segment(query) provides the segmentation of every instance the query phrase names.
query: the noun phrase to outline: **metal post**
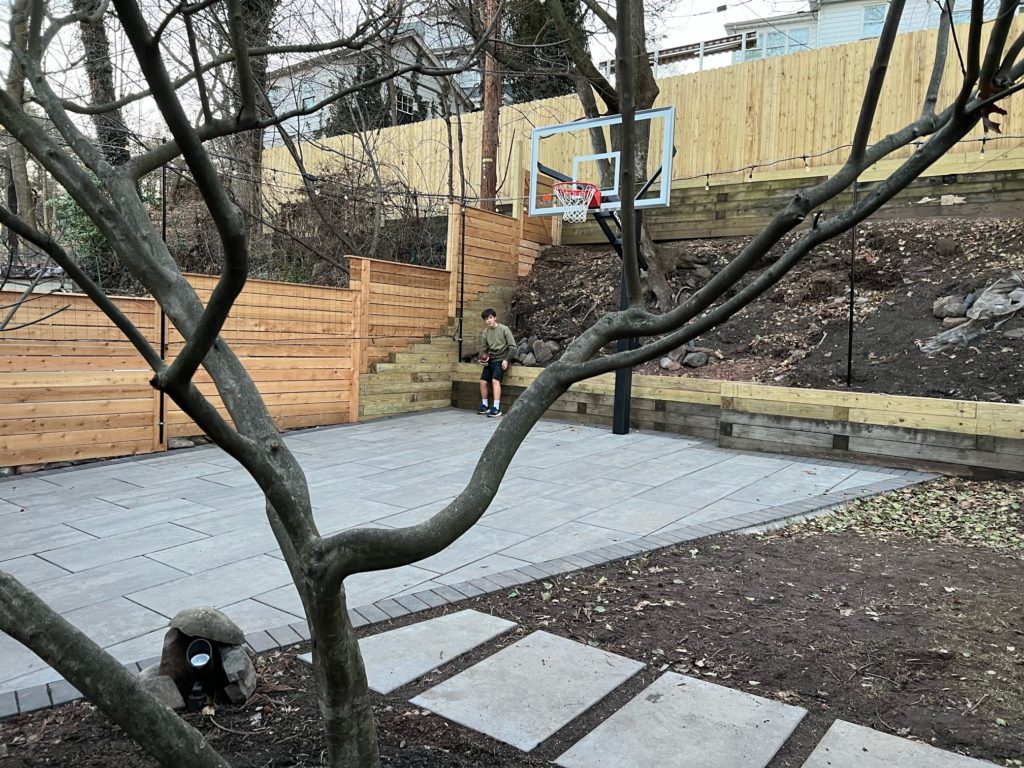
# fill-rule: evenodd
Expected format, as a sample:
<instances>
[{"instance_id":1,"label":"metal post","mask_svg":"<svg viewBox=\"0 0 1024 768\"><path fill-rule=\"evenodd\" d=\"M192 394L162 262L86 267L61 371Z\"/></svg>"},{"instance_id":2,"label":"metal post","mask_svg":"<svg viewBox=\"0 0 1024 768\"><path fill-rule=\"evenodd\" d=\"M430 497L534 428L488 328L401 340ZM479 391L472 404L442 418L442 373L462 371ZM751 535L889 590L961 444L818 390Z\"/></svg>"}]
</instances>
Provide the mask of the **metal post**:
<instances>
[{"instance_id":1,"label":"metal post","mask_svg":"<svg viewBox=\"0 0 1024 768\"><path fill-rule=\"evenodd\" d=\"M165 244L167 240L167 202L166 198L167 184L167 169L166 163L161 166L161 236ZM165 393L161 388L158 395L158 441L161 446L165 441ZM166 330L166 317L162 305L160 305L159 318L159 350L161 360L166 360L167 347Z\"/></svg>"},{"instance_id":2,"label":"metal post","mask_svg":"<svg viewBox=\"0 0 1024 768\"><path fill-rule=\"evenodd\" d=\"M851 230L849 273L849 281L850 287L848 329L847 364L846 387L852 387L852 365L855 307L855 264L857 229L855 225ZM852 185L852 191L853 205L856 206L858 199L858 182L855 178Z\"/></svg>"},{"instance_id":3,"label":"metal post","mask_svg":"<svg viewBox=\"0 0 1024 768\"><path fill-rule=\"evenodd\" d=\"M630 409L632 374L632 367L626 367L615 370L615 390L613 404L613 434L622 435L629 433L630 425ZM627 310L629 306L625 280L625 264L623 260L623 269L620 281L620 310ZM637 348L639 344L636 337L620 339L617 343L617 350L621 352ZM635 210L636 230L636 245L638 256L641 240L642 218L642 210Z\"/></svg>"}]
</instances>

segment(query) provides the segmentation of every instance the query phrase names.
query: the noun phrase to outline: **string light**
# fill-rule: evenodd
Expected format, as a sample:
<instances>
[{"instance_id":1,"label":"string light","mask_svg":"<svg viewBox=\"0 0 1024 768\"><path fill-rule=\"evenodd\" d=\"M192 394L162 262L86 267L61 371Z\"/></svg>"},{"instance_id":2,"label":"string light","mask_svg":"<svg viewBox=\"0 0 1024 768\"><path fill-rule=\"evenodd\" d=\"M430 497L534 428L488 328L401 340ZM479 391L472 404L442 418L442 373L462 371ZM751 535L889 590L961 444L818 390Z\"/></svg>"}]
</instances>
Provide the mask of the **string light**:
<instances>
[{"instance_id":1,"label":"string light","mask_svg":"<svg viewBox=\"0 0 1024 768\"><path fill-rule=\"evenodd\" d=\"M804 163L804 169L805 173L809 172L810 170L809 159L805 154L802 159L803 159Z\"/></svg>"},{"instance_id":2,"label":"string light","mask_svg":"<svg viewBox=\"0 0 1024 768\"><path fill-rule=\"evenodd\" d=\"M981 139L980 154L980 158L983 159L985 158L985 144L988 138L983 136Z\"/></svg>"},{"instance_id":3,"label":"string light","mask_svg":"<svg viewBox=\"0 0 1024 768\"><path fill-rule=\"evenodd\" d=\"M710 189L710 173L706 174L705 175L705 183L704 187L705 191L709 191Z\"/></svg>"},{"instance_id":4,"label":"string light","mask_svg":"<svg viewBox=\"0 0 1024 768\"><path fill-rule=\"evenodd\" d=\"M751 181L753 180L753 176L754 170L756 167L755 165L751 165L749 171L747 178L747 181Z\"/></svg>"}]
</instances>

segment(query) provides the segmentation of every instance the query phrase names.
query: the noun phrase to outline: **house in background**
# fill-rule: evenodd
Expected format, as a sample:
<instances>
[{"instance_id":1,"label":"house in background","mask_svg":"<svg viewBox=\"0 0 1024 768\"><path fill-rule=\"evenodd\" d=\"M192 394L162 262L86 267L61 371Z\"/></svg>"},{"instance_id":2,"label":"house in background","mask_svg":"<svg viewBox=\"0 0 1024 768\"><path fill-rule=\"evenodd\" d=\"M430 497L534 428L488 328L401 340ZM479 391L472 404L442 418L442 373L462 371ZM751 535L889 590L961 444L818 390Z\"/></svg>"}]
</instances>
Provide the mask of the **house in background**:
<instances>
[{"instance_id":1,"label":"house in background","mask_svg":"<svg viewBox=\"0 0 1024 768\"><path fill-rule=\"evenodd\" d=\"M452 63L440 58L415 27L402 28L391 40L387 50L379 48L357 51L334 52L295 63L268 73L268 98L275 111L282 112L312 107L337 91L340 83L350 83L387 73L391 61L396 69L420 62L432 68L442 68ZM471 111L476 107L458 78L407 73L378 86L376 92L348 97L354 113L372 104L387 115L356 114L357 127L373 128L383 125L401 125L444 114ZM332 110L328 106L315 112L291 117L282 124L290 137L308 140L324 137ZM283 145L277 128L267 130L264 135L264 146L270 148Z\"/></svg>"},{"instance_id":2,"label":"house in background","mask_svg":"<svg viewBox=\"0 0 1024 768\"><path fill-rule=\"evenodd\" d=\"M729 35L756 33L755 45L733 52L733 63L785 55L789 53L841 44L880 36L889 3L873 0L810 0L808 10L778 16L760 17L743 21L726 23L725 28ZM907 0L899 31L906 32L938 27L941 8L932 0ZM962 0L954 5L953 20L955 24L966 24L970 18L970 3ZM991 20L998 11L999 0L985 0L985 20Z\"/></svg>"}]
</instances>

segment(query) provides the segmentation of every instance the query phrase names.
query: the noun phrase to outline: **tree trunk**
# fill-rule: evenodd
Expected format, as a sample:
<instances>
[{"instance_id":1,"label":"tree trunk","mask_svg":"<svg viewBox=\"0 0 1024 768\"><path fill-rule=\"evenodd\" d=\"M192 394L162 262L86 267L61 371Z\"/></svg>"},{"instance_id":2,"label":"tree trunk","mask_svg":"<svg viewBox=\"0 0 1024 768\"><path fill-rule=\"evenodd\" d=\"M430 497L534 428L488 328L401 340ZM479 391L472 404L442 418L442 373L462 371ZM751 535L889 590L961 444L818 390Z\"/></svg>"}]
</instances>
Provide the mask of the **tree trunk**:
<instances>
[{"instance_id":1,"label":"tree trunk","mask_svg":"<svg viewBox=\"0 0 1024 768\"><path fill-rule=\"evenodd\" d=\"M488 53L483 56L483 80L482 105L483 115L482 126L481 177L479 206L484 210L493 212L496 208L497 176L497 160L499 133L499 116L501 97L501 80L496 59ZM485 28L491 24L497 13L497 0L486 0L483 11ZM495 25L494 38L498 37L498 29Z\"/></svg>"},{"instance_id":2,"label":"tree trunk","mask_svg":"<svg viewBox=\"0 0 1024 768\"><path fill-rule=\"evenodd\" d=\"M84 52L84 65L88 78L92 104L99 105L111 103L116 99L112 70L112 60L109 41L102 17L93 21L82 21L79 26ZM102 154L111 165L118 166L127 163L130 158L128 147L128 131L120 108L105 111L92 116L97 135L97 141ZM95 0L73 0L72 7L76 13L94 13L100 4Z\"/></svg>"},{"instance_id":3,"label":"tree trunk","mask_svg":"<svg viewBox=\"0 0 1024 768\"><path fill-rule=\"evenodd\" d=\"M349 619L344 589L324 593L323 579L312 579L305 582L303 590L309 603L307 611L313 643L313 669L324 726L329 768L379 768L380 761L375 724L364 665L355 633Z\"/></svg>"},{"instance_id":4,"label":"tree trunk","mask_svg":"<svg viewBox=\"0 0 1024 768\"><path fill-rule=\"evenodd\" d=\"M236 134L233 143L233 173L229 183L235 201L245 216L250 251L254 263L261 263L269 257L270 242L263 229L262 202L262 174L263 130L252 130ZM245 37L250 47L266 46L270 38L271 25L277 6L277 0L242 0ZM262 101L267 89L268 58L260 56L249 59L258 100ZM241 108L240 96L236 96L236 111ZM239 94L241 90L236 87L235 93Z\"/></svg>"},{"instance_id":5,"label":"tree trunk","mask_svg":"<svg viewBox=\"0 0 1024 768\"><path fill-rule=\"evenodd\" d=\"M31 227L36 227L35 206L28 175L26 149L20 142L14 141L9 146L11 175L17 203L16 214ZM10 10L12 20L17 17L17 21L12 23L12 47L24 51L27 39L27 26L28 0L15 0ZM13 52L9 57L9 67L6 85L7 92L18 105L24 103L24 72Z\"/></svg>"}]
</instances>

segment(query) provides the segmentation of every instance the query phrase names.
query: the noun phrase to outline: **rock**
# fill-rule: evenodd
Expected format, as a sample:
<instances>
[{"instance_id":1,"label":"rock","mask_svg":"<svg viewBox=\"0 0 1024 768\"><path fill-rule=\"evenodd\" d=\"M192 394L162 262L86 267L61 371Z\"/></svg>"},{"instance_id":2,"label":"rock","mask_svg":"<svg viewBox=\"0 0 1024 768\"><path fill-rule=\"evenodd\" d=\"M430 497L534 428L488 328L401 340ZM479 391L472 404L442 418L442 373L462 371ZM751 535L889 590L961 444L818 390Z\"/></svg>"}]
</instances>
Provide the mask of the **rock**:
<instances>
[{"instance_id":1,"label":"rock","mask_svg":"<svg viewBox=\"0 0 1024 768\"><path fill-rule=\"evenodd\" d=\"M670 371L677 371L683 367L675 360L668 356L660 358L659 365L662 369Z\"/></svg>"},{"instance_id":2,"label":"rock","mask_svg":"<svg viewBox=\"0 0 1024 768\"><path fill-rule=\"evenodd\" d=\"M705 266L696 266L692 271L695 277L700 278L698 279L706 280L712 277L713 273L710 269Z\"/></svg>"},{"instance_id":3,"label":"rock","mask_svg":"<svg viewBox=\"0 0 1024 768\"><path fill-rule=\"evenodd\" d=\"M242 704L249 699L256 690L257 682L256 670L248 654L242 646L220 646L220 654L223 671L228 681L223 690L233 704Z\"/></svg>"},{"instance_id":4,"label":"rock","mask_svg":"<svg viewBox=\"0 0 1024 768\"><path fill-rule=\"evenodd\" d=\"M1004 335L1008 338L1015 339L1024 339L1024 327L1004 331Z\"/></svg>"},{"instance_id":5,"label":"rock","mask_svg":"<svg viewBox=\"0 0 1024 768\"><path fill-rule=\"evenodd\" d=\"M159 673L173 680L183 697L187 695L189 683L190 670L185 657L190 638L178 630L171 628L165 635L164 641L159 664Z\"/></svg>"},{"instance_id":6,"label":"rock","mask_svg":"<svg viewBox=\"0 0 1024 768\"><path fill-rule=\"evenodd\" d=\"M947 329L955 327L961 325L969 319L966 317L945 317L942 321L942 326Z\"/></svg>"},{"instance_id":7,"label":"rock","mask_svg":"<svg viewBox=\"0 0 1024 768\"><path fill-rule=\"evenodd\" d=\"M0 467L0 477L9 477L14 475L16 471L16 467L7 466L9 467Z\"/></svg>"},{"instance_id":8,"label":"rock","mask_svg":"<svg viewBox=\"0 0 1024 768\"><path fill-rule=\"evenodd\" d=\"M546 344L540 341L535 341L532 346L533 354L538 364L542 365L550 361L553 357L552 353Z\"/></svg>"},{"instance_id":9,"label":"rock","mask_svg":"<svg viewBox=\"0 0 1024 768\"><path fill-rule=\"evenodd\" d=\"M547 347L553 355L558 353L561 349L560 345L557 342L551 341L546 342Z\"/></svg>"},{"instance_id":10,"label":"rock","mask_svg":"<svg viewBox=\"0 0 1024 768\"><path fill-rule=\"evenodd\" d=\"M18 466L15 469L15 473L19 475L34 473L45 469L45 464L27 464Z\"/></svg>"},{"instance_id":11,"label":"rock","mask_svg":"<svg viewBox=\"0 0 1024 768\"><path fill-rule=\"evenodd\" d=\"M528 337L527 342L528 347L532 348L534 344L538 341L538 338L534 335L532 335Z\"/></svg>"},{"instance_id":12,"label":"rock","mask_svg":"<svg viewBox=\"0 0 1024 768\"><path fill-rule=\"evenodd\" d=\"M528 344L526 339L519 342L516 352L516 356L521 362L529 354L530 348Z\"/></svg>"},{"instance_id":13,"label":"rock","mask_svg":"<svg viewBox=\"0 0 1024 768\"><path fill-rule=\"evenodd\" d=\"M700 367L708 363L709 358L707 354L703 352L694 352L687 354L683 360L683 365L693 368Z\"/></svg>"},{"instance_id":14,"label":"rock","mask_svg":"<svg viewBox=\"0 0 1024 768\"><path fill-rule=\"evenodd\" d=\"M195 446L195 444L191 439L177 437L173 437L167 440L167 446L169 450L174 450L178 449L191 448Z\"/></svg>"},{"instance_id":15,"label":"rock","mask_svg":"<svg viewBox=\"0 0 1024 768\"><path fill-rule=\"evenodd\" d=\"M960 250L957 242L950 238L943 237L936 240L935 245L936 254L941 258L948 258L958 255Z\"/></svg>"},{"instance_id":16,"label":"rock","mask_svg":"<svg viewBox=\"0 0 1024 768\"><path fill-rule=\"evenodd\" d=\"M241 645L245 640L243 631L222 612L214 608L204 606L185 609L174 616L169 623L170 628L179 630L184 634L194 638L201 637L221 644L234 645Z\"/></svg>"},{"instance_id":17,"label":"rock","mask_svg":"<svg viewBox=\"0 0 1024 768\"><path fill-rule=\"evenodd\" d=\"M174 710L184 710L185 702L175 682L169 677L159 673L158 665L154 665L144 670L139 676L139 683L144 690L156 699Z\"/></svg>"},{"instance_id":18,"label":"rock","mask_svg":"<svg viewBox=\"0 0 1024 768\"><path fill-rule=\"evenodd\" d=\"M678 362L690 352L688 344L684 344L670 351L666 356L673 361Z\"/></svg>"},{"instance_id":19,"label":"rock","mask_svg":"<svg viewBox=\"0 0 1024 768\"><path fill-rule=\"evenodd\" d=\"M954 296L944 296L935 300L933 304L932 311L933 316L938 318L961 317L964 315L964 302L962 298Z\"/></svg>"},{"instance_id":20,"label":"rock","mask_svg":"<svg viewBox=\"0 0 1024 768\"><path fill-rule=\"evenodd\" d=\"M522 360L522 364L526 366L533 366L537 364L536 358L534 356L532 352L526 355Z\"/></svg>"}]
</instances>

